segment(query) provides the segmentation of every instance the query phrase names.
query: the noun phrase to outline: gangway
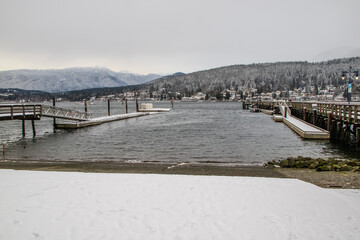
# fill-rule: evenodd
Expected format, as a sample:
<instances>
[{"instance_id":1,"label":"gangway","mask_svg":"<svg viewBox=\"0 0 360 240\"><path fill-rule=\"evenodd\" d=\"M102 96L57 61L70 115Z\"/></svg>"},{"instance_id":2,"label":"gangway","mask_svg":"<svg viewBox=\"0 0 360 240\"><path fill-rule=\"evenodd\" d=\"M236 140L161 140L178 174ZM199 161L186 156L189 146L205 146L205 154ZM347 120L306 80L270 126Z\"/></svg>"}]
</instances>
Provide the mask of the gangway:
<instances>
[{"instance_id":1,"label":"gangway","mask_svg":"<svg viewBox=\"0 0 360 240\"><path fill-rule=\"evenodd\" d=\"M82 112L64 108L54 107L55 106L42 105L42 116L47 117L57 118L70 120L79 121L87 121L92 119L92 114L90 114L86 112Z\"/></svg>"}]
</instances>

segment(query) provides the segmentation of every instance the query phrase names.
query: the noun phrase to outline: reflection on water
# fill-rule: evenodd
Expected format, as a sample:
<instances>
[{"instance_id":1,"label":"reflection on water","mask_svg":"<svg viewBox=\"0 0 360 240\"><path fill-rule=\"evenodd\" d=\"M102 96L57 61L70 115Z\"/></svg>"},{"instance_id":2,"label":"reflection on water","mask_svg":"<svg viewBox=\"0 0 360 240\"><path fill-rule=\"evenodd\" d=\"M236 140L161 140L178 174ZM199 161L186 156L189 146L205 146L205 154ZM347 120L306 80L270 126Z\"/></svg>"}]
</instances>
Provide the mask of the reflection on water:
<instances>
[{"instance_id":1,"label":"reflection on water","mask_svg":"<svg viewBox=\"0 0 360 240\"><path fill-rule=\"evenodd\" d=\"M80 160L100 161L204 161L231 162L251 164L261 164L270 160L292 156L299 156L347 158L352 158L356 157L335 147L327 141L304 141L284 124L274 122L270 116L260 113L252 113L241 108L241 103L176 103L174 112L165 113L108 123L92 127L74 130L58 130L54 133L52 127L52 119L45 118L36 122L37 136L33 141L30 121L27 122L27 138L21 140L21 121L12 121L0 122L0 134L1 142L6 144L6 155L2 158L13 159L42 159L82 161ZM98 103L89 106L89 111L96 116L102 116L107 114L107 103ZM116 114L125 112L125 106L120 103L112 103L111 113ZM83 105L76 103L58 103L59 106L83 110ZM170 107L170 103L154 103L154 107ZM134 103L130 103L129 109L133 112L135 108Z\"/></svg>"}]
</instances>

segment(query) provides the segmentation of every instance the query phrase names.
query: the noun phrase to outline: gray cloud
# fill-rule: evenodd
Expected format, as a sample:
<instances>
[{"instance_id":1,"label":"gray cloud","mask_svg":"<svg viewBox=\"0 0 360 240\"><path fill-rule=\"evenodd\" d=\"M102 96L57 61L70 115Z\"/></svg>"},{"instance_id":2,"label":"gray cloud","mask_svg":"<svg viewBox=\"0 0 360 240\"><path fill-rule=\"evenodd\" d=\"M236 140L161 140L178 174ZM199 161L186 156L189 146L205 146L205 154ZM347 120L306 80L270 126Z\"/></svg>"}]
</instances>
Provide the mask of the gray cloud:
<instances>
[{"instance_id":1,"label":"gray cloud","mask_svg":"<svg viewBox=\"0 0 360 240\"><path fill-rule=\"evenodd\" d=\"M167 0L93 0L89 1L77 0L0 0L0 70L20 68L58 68L74 66L107 66L116 71L123 70L144 73L152 72L167 73L179 71L189 72L223 65L292 60L311 60L321 53L344 47L355 49L360 49L360 17L358 12L360 1L354 0L271 0L218 0Z\"/></svg>"}]
</instances>

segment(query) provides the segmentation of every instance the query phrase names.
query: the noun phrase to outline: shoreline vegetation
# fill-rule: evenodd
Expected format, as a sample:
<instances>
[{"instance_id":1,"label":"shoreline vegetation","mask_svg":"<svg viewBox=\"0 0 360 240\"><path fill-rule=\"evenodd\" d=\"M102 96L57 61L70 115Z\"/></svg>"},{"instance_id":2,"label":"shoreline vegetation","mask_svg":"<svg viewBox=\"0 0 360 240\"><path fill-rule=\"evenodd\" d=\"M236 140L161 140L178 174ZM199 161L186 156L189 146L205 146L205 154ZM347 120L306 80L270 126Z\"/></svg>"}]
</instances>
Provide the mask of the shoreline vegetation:
<instances>
[{"instance_id":1,"label":"shoreline vegetation","mask_svg":"<svg viewBox=\"0 0 360 240\"><path fill-rule=\"evenodd\" d=\"M209 162L196 163L182 162L184 163L162 162L134 162L98 161L94 162L90 161L61 161L39 160L0 160L0 169L28 170L37 171L54 171L77 172L114 173L162 174L195 175L234 176L277 178L294 178L314 184L320 187L329 188L360 189L360 162L356 161L346 161L331 159L328 160L299 157L268 162L262 166L255 166Z\"/></svg>"}]
</instances>

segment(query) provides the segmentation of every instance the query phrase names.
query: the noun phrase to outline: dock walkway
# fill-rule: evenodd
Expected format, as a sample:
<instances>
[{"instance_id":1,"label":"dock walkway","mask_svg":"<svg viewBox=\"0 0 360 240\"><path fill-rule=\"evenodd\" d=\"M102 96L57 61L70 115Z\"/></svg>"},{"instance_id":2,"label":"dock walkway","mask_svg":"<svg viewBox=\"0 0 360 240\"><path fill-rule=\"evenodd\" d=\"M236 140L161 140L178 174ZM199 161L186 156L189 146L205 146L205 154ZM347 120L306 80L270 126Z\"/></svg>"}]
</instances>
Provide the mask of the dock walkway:
<instances>
[{"instance_id":1,"label":"dock walkway","mask_svg":"<svg viewBox=\"0 0 360 240\"><path fill-rule=\"evenodd\" d=\"M305 139L330 139L330 133L327 131L313 125L307 122L297 118L291 115L291 111L284 101L279 103L279 108L282 114L283 118L282 118L284 123L297 133L302 137Z\"/></svg>"},{"instance_id":2,"label":"dock walkway","mask_svg":"<svg viewBox=\"0 0 360 240\"><path fill-rule=\"evenodd\" d=\"M60 123L56 124L56 128L65 129L74 129L92 126L97 125L108 122L121 120L149 115L150 115L150 113L142 112L134 112L136 113L121 114L109 116L100 117L91 119L87 121L69 122Z\"/></svg>"}]
</instances>

